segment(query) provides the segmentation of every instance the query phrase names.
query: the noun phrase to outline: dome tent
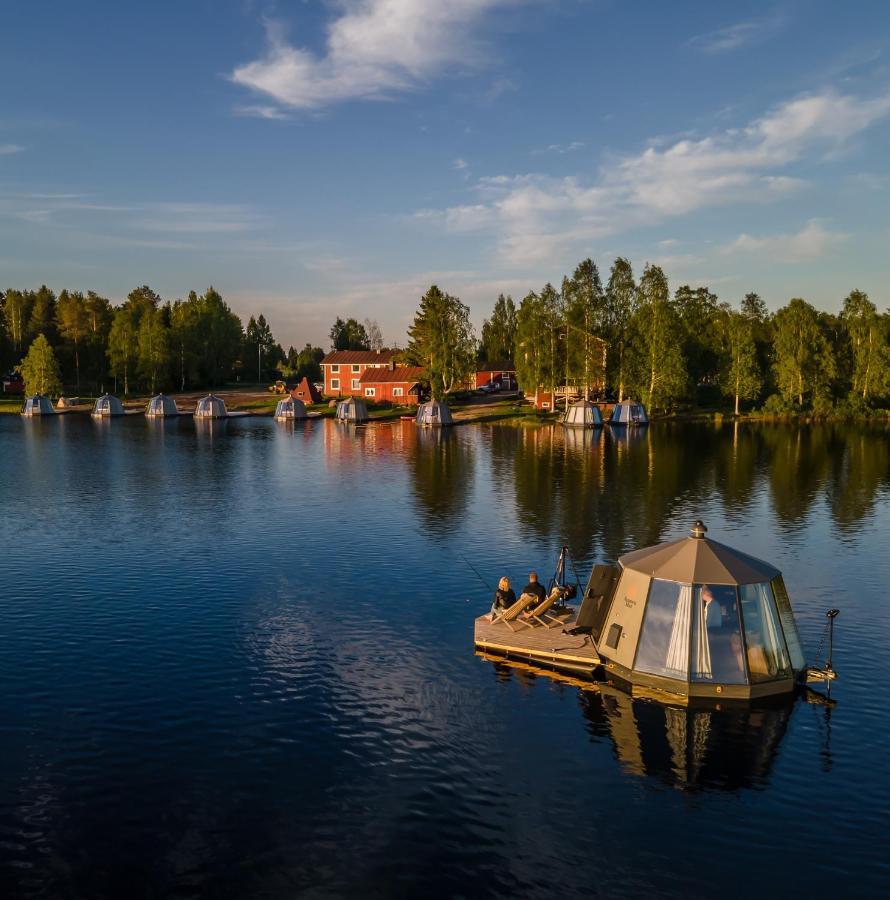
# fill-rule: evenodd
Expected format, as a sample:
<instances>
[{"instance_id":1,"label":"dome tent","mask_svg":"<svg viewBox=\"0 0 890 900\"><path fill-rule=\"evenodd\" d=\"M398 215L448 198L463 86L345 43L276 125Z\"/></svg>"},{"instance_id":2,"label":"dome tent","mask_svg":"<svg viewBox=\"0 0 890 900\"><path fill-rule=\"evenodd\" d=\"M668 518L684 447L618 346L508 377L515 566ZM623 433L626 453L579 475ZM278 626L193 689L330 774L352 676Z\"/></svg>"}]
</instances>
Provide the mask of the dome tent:
<instances>
[{"instance_id":1,"label":"dome tent","mask_svg":"<svg viewBox=\"0 0 890 900\"><path fill-rule=\"evenodd\" d=\"M208 395L198 400L194 414L194 417L198 419L218 419L227 418L228 414L224 400L212 394Z\"/></svg>"},{"instance_id":2,"label":"dome tent","mask_svg":"<svg viewBox=\"0 0 890 900\"><path fill-rule=\"evenodd\" d=\"M431 400L420 405L416 415L416 424L420 425L439 426L449 426L455 424L450 410L445 402L436 400Z\"/></svg>"},{"instance_id":3,"label":"dome tent","mask_svg":"<svg viewBox=\"0 0 890 900\"><path fill-rule=\"evenodd\" d=\"M105 417L120 416L124 415L124 409L120 400L113 395L107 394L103 394L95 402L92 412L92 416L97 417Z\"/></svg>"},{"instance_id":4,"label":"dome tent","mask_svg":"<svg viewBox=\"0 0 890 900\"><path fill-rule=\"evenodd\" d=\"M366 405L362 399L354 397L350 397L339 402L336 408L336 418L338 421L358 424L367 422L369 419L368 411Z\"/></svg>"},{"instance_id":5,"label":"dome tent","mask_svg":"<svg viewBox=\"0 0 890 900\"><path fill-rule=\"evenodd\" d=\"M22 411L23 416L30 417L55 414L55 411L49 398L43 395L34 395L26 398Z\"/></svg>"},{"instance_id":6,"label":"dome tent","mask_svg":"<svg viewBox=\"0 0 890 900\"><path fill-rule=\"evenodd\" d=\"M307 418L306 406L302 400L292 396L288 396L278 401L274 415L275 419L280 421L287 420L302 420Z\"/></svg>"},{"instance_id":7,"label":"dome tent","mask_svg":"<svg viewBox=\"0 0 890 900\"><path fill-rule=\"evenodd\" d=\"M649 420L644 405L640 402L628 400L624 400L614 406L610 420L610 425L647 425Z\"/></svg>"},{"instance_id":8,"label":"dome tent","mask_svg":"<svg viewBox=\"0 0 890 900\"><path fill-rule=\"evenodd\" d=\"M588 428L601 427L603 423L602 415L598 407L593 403L587 400L581 400L568 406L562 421L564 425L574 427Z\"/></svg>"},{"instance_id":9,"label":"dome tent","mask_svg":"<svg viewBox=\"0 0 890 900\"><path fill-rule=\"evenodd\" d=\"M619 559L618 581L613 592L607 597L591 631L610 677L644 687L693 698L750 699L793 691L796 676L806 669L798 632L782 576L775 567L705 537L706 529L699 520L688 537L629 553Z\"/></svg>"},{"instance_id":10,"label":"dome tent","mask_svg":"<svg viewBox=\"0 0 890 900\"><path fill-rule=\"evenodd\" d=\"M178 416L178 408L174 399L163 394L159 394L151 398L146 409L145 416L151 418L160 418L174 416Z\"/></svg>"}]
</instances>

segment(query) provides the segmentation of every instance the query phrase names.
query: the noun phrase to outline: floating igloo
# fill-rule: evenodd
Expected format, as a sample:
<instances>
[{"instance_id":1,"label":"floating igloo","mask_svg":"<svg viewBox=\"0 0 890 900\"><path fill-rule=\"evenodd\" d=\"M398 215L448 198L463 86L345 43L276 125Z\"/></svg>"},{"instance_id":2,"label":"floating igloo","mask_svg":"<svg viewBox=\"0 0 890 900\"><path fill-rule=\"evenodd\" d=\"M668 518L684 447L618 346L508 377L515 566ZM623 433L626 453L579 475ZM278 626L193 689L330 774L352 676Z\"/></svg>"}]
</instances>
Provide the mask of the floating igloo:
<instances>
[{"instance_id":1,"label":"floating igloo","mask_svg":"<svg viewBox=\"0 0 890 900\"><path fill-rule=\"evenodd\" d=\"M113 395L108 394L104 394L95 401L91 416L100 418L118 416L124 415L124 409L120 400Z\"/></svg>"},{"instance_id":2,"label":"floating igloo","mask_svg":"<svg viewBox=\"0 0 890 900\"><path fill-rule=\"evenodd\" d=\"M603 419L600 409L593 403L587 400L582 400L568 406L562 421L565 426L584 428L594 428L603 426Z\"/></svg>"},{"instance_id":3,"label":"floating igloo","mask_svg":"<svg viewBox=\"0 0 890 900\"><path fill-rule=\"evenodd\" d=\"M355 397L350 397L339 402L336 408L336 420L356 424L367 422L369 418L367 407L362 399Z\"/></svg>"},{"instance_id":4,"label":"floating igloo","mask_svg":"<svg viewBox=\"0 0 890 900\"><path fill-rule=\"evenodd\" d=\"M805 665L796 623L781 573L771 565L705 537L706 529L699 520L692 529L691 536L626 554L618 560L618 582L594 618L592 633L609 677L637 686L693 698L749 699L791 692Z\"/></svg>"},{"instance_id":5,"label":"floating igloo","mask_svg":"<svg viewBox=\"0 0 890 900\"><path fill-rule=\"evenodd\" d=\"M420 425L439 426L449 426L455 424L450 410L445 402L436 400L431 400L420 405L416 415L416 424Z\"/></svg>"},{"instance_id":6,"label":"floating igloo","mask_svg":"<svg viewBox=\"0 0 890 900\"><path fill-rule=\"evenodd\" d=\"M227 418L228 414L224 400L212 394L208 395L198 400L194 414L195 419L222 419Z\"/></svg>"},{"instance_id":7,"label":"floating igloo","mask_svg":"<svg viewBox=\"0 0 890 900\"><path fill-rule=\"evenodd\" d=\"M645 407L642 403L636 401L624 400L614 406L610 420L611 425L625 426L638 425L647 425L649 421Z\"/></svg>"},{"instance_id":8,"label":"floating igloo","mask_svg":"<svg viewBox=\"0 0 890 900\"><path fill-rule=\"evenodd\" d=\"M21 415L31 417L55 414L55 411L49 398L43 395L33 395L25 399Z\"/></svg>"},{"instance_id":9,"label":"floating igloo","mask_svg":"<svg viewBox=\"0 0 890 900\"><path fill-rule=\"evenodd\" d=\"M145 412L146 417L153 418L160 418L178 416L179 411L176 403L174 399L163 394L158 394L150 399Z\"/></svg>"},{"instance_id":10,"label":"floating igloo","mask_svg":"<svg viewBox=\"0 0 890 900\"><path fill-rule=\"evenodd\" d=\"M276 420L283 421L302 420L307 418L307 414L306 407L303 401L293 396L288 396L278 401L274 416Z\"/></svg>"}]
</instances>

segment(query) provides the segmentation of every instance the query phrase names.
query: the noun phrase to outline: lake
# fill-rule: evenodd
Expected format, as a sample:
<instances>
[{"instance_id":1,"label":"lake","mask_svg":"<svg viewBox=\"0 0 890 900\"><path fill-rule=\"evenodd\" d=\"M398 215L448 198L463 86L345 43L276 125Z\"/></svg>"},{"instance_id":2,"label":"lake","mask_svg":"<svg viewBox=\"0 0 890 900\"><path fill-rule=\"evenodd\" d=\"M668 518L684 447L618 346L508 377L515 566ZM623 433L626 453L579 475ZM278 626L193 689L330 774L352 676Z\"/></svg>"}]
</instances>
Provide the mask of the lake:
<instances>
[{"instance_id":1,"label":"lake","mask_svg":"<svg viewBox=\"0 0 890 900\"><path fill-rule=\"evenodd\" d=\"M69 414L44 421L0 415L0 650L2 753L0 772L0 893L6 897L689 897L879 896L890 877L890 768L887 763L890 617L890 431L856 426L655 424L629 433L568 433L555 427L463 426L441 435L400 422L355 429L328 421L283 425L266 418L242 418L199 427L189 418L157 423L136 416L104 423ZM471 630L502 573L522 584L530 567L550 576L561 544L569 545L582 575L631 549L684 535L699 516L714 538L766 559L783 570L811 663L830 607L838 606L833 707L799 700L764 709L682 710L583 686L474 656Z\"/></svg>"}]
</instances>

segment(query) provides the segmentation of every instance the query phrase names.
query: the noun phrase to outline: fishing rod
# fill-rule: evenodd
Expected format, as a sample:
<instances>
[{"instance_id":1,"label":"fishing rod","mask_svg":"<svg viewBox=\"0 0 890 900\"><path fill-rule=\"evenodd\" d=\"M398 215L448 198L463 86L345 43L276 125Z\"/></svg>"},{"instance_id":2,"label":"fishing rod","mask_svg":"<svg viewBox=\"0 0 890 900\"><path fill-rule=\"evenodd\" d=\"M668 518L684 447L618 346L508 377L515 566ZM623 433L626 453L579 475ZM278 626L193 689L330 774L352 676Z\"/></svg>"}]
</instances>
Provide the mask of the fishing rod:
<instances>
[{"instance_id":1,"label":"fishing rod","mask_svg":"<svg viewBox=\"0 0 890 900\"><path fill-rule=\"evenodd\" d=\"M472 564L460 552L454 551L473 572L486 588L487 590L491 590L490 584L486 580Z\"/></svg>"}]
</instances>

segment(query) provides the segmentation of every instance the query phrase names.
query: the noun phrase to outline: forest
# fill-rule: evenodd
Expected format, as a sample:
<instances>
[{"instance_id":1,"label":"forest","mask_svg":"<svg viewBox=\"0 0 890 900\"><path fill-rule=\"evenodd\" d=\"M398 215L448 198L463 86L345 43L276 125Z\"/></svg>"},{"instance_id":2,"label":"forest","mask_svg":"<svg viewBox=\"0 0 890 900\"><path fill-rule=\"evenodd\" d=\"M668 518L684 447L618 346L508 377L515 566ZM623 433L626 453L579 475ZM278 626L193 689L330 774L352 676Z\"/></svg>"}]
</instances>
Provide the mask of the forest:
<instances>
[{"instance_id":1,"label":"forest","mask_svg":"<svg viewBox=\"0 0 890 900\"><path fill-rule=\"evenodd\" d=\"M693 407L772 414L865 415L890 406L890 313L880 311L864 292L851 289L836 314L820 310L802 298L794 298L772 313L758 294L747 292L736 307L705 287L681 285L671 291L664 270L649 263L637 279L627 258L615 259L604 282L594 261L586 258L558 287L550 283L515 302L510 296L499 295L477 339L466 304L433 285L419 303L401 360L425 368L434 396L443 396L466 383L478 362L513 363L525 394L570 385L579 392L595 387L610 397L640 399L654 411ZM0 294L0 371L20 366L49 393L111 390L122 394L215 387L231 382L260 383L276 378L319 380L324 349L307 344L300 350L278 344L264 315L251 316L245 328L216 289L167 302L144 284L117 306L93 292L9 289ZM330 331L330 349L383 349L384 341L376 321L337 318Z\"/></svg>"}]
</instances>

